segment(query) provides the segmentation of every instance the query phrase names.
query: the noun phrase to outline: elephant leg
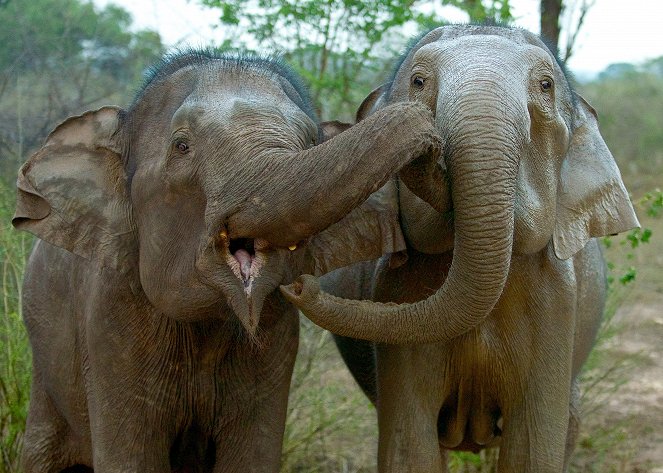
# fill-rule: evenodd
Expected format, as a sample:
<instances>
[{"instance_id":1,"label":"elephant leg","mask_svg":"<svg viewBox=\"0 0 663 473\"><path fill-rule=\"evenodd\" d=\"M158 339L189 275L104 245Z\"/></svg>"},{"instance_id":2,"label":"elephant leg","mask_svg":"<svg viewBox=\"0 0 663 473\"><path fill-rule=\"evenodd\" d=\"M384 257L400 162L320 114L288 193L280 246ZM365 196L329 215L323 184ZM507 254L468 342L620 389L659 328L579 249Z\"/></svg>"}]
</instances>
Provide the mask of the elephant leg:
<instances>
[{"instance_id":1,"label":"elephant leg","mask_svg":"<svg viewBox=\"0 0 663 473\"><path fill-rule=\"evenodd\" d=\"M438 440L437 420L442 401L443 386L440 365L439 344L414 346L397 346L377 345L377 353L378 401L377 405L379 432L378 459L378 472L383 473L442 473L447 470Z\"/></svg>"},{"instance_id":2,"label":"elephant leg","mask_svg":"<svg viewBox=\"0 0 663 473\"><path fill-rule=\"evenodd\" d=\"M505 416L503 435L499 456L497 473L561 473L563 470L566 435L569 422L568 415L568 395L564 407L560 408L558 400L550 398L547 403L543 400L530 396L523 405Z\"/></svg>"},{"instance_id":3,"label":"elephant leg","mask_svg":"<svg viewBox=\"0 0 663 473\"><path fill-rule=\"evenodd\" d=\"M286 419L288 383L284 383L281 387L272 392L270 396L253 400L246 398L240 412L235 412L231 419L223 419L224 426L216 432L216 455L213 473L279 473L285 423Z\"/></svg>"},{"instance_id":4,"label":"elephant leg","mask_svg":"<svg viewBox=\"0 0 663 473\"><path fill-rule=\"evenodd\" d=\"M569 424L567 434L563 472L568 472L572 455L578 438L580 426L580 416L579 412L580 396L579 382L576 378L572 384L571 394L569 408Z\"/></svg>"},{"instance_id":5,"label":"elephant leg","mask_svg":"<svg viewBox=\"0 0 663 473\"><path fill-rule=\"evenodd\" d=\"M252 398L250 393L246 392L246 386L239 389L246 395L228 401L219 415L222 424L215 433L216 441L216 453L213 473L278 473L279 471L286 418L290 374L283 373L283 379L276 384L274 379L270 380L269 384L258 381L253 388L257 391Z\"/></svg>"},{"instance_id":6,"label":"elephant leg","mask_svg":"<svg viewBox=\"0 0 663 473\"><path fill-rule=\"evenodd\" d=\"M174 441L174 435L152 428L160 423L155 419L143 418L136 416L124 420L126 424L134 424L125 429L115 424L110 430L97 425L92 427L98 431L94 434L94 470L106 473L158 473L171 471L171 465L169 455L170 449ZM137 428L137 424L145 427Z\"/></svg>"},{"instance_id":7,"label":"elephant leg","mask_svg":"<svg viewBox=\"0 0 663 473\"><path fill-rule=\"evenodd\" d=\"M216 441L216 459L213 473L279 473L280 467L290 385L298 347L299 325L298 313L293 310L281 315L277 326L263 333L262 345L266 348L258 352L252 343L239 348L219 377L228 383L223 388L226 394L216 415L218 426L214 434Z\"/></svg>"},{"instance_id":8,"label":"elephant leg","mask_svg":"<svg viewBox=\"0 0 663 473\"><path fill-rule=\"evenodd\" d=\"M334 335L334 341L347 367L355 380L364 393L375 406L377 401L377 395L375 357L375 347L373 342Z\"/></svg>"},{"instance_id":9,"label":"elephant leg","mask_svg":"<svg viewBox=\"0 0 663 473\"><path fill-rule=\"evenodd\" d=\"M108 379L90 376L89 414L93 448L94 470L106 473L159 473L172 471L169 454L176 437L176 426L182 420L173 418L172 411L167 408L173 404L171 387L164 383L162 398L157 395L154 386L143 378L136 381L118 380L113 386Z\"/></svg>"},{"instance_id":10,"label":"elephant leg","mask_svg":"<svg viewBox=\"0 0 663 473\"><path fill-rule=\"evenodd\" d=\"M36 379L33 384L22 453L22 464L26 473L56 473L69 467L86 464L91 465L91 458L83 458L80 452L82 446L90 443L83 439L73 440L67 421L61 416L45 391L40 388Z\"/></svg>"},{"instance_id":11,"label":"elephant leg","mask_svg":"<svg viewBox=\"0 0 663 473\"><path fill-rule=\"evenodd\" d=\"M568 429L570 424L569 413L571 383L570 364L570 348L565 357L563 347L557 344L558 358L550 357L534 364L529 379L512 380L510 391L517 396L507 400L504 406L504 424L497 473L562 473L564 466L564 460ZM544 353L554 353L550 347Z\"/></svg>"}]
</instances>

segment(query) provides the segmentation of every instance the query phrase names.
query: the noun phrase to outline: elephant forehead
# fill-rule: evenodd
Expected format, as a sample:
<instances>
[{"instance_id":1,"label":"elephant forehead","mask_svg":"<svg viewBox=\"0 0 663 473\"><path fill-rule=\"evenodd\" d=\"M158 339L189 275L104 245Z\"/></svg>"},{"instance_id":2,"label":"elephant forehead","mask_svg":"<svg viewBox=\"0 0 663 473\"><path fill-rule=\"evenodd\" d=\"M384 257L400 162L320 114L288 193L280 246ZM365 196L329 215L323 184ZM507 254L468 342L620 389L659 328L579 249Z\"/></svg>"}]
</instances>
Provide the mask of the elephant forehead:
<instances>
[{"instance_id":1,"label":"elephant forehead","mask_svg":"<svg viewBox=\"0 0 663 473\"><path fill-rule=\"evenodd\" d=\"M219 92L219 91L247 97L269 95L279 95L283 92L276 75L268 71L264 71L257 69L246 69L230 68L221 64L216 64L201 70L196 90L193 95L198 96L213 95Z\"/></svg>"},{"instance_id":2,"label":"elephant forehead","mask_svg":"<svg viewBox=\"0 0 663 473\"><path fill-rule=\"evenodd\" d=\"M444 42L463 37L484 36L499 37L516 44L531 44L540 46L544 46L538 37L530 32L522 29L516 28L497 26L475 25L448 25L437 28L430 33L436 42Z\"/></svg>"},{"instance_id":3,"label":"elephant forehead","mask_svg":"<svg viewBox=\"0 0 663 473\"><path fill-rule=\"evenodd\" d=\"M466 35L445 39L440 39L420 49L415 56L415 60L433 54L437 55L442 61L446 58L472 58L468 61L463 62L468 65L484 62L501 62L511 57L516 62L520 62L527 53L538 49L523 41L515 41L511 38L498 35L482 34L480 35Z\"/></svg>"},{"instance_id":4,"label":"elephant forehead","mask_svg":"<svg viewBox=\"0 0 663 473\"><path fill-rule=\"evenodd\" d=\"M304 111L291 101L283 91L276 89L259 91L253 90L246 93L238 93L232 90L219 90L205 94L194 94L186 100L173 115L171 122L171 128L173 132L184 129L218 140L223 138L219 133L223 135L233 134L225 137L237 141L246 133L260 132L253 139L268 135L281 135L283 139L311 140L317 135L317 126Z\"/></svg>"},{"instance_id":5,"label":"elephant forehead","mask_svg":"<svg viewBox=\"0 0 663 473\"><path fill-rule=\"evenodd\" d=\"M411 50L399 69L398 75L408 74L415 62L427 62L439 65L439 54L472 56L472 60L465 62L472 63L478 63L474 58L478 53L481 57L494 58L501 56L496 51L503 51L501 57L519 57L521 51L531 51L533 55L549 57L548 50L542 41L535 35L525 30L505 27L476 25L448 25L434 29L422 38Z\"/></svg>"}]
</instances>

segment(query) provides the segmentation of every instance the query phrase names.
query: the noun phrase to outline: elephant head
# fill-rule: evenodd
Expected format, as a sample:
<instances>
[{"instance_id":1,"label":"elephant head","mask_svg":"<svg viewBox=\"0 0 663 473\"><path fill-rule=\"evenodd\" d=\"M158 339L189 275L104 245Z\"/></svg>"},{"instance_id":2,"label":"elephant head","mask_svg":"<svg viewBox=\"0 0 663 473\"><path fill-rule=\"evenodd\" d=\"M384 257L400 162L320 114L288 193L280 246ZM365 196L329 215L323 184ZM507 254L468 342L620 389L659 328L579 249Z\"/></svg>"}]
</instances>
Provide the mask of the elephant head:
<instances>
[{"instance_id":1,"label":"elephant head","mask_svg":"<svg viewBox=\"0 0 663 473\"><path fill-rule=\"evenodd\" d=\"M405 247L395 213L388 203L373 201L359 219L354 209L413 157L439 152L439 141L430 112L421 106L401 105L377 113L363 123L328 140L314 114L306 93L293 73L277 61L253 57L233 57L194 51L172 55L155 68L127 111L110 106L67 119L51 133L43 147L29 159L19 172L17 210L12 223L52 244L125 274L134 291L142 290L153 307L174 318L190 320L222 315L229 305L249 332L255 331L266 295L304 271L318 273Z\"/></svg>"},{"instance_id":2,"label":"elephant head","mask_svg":"<svg viewBox=\"0 0 663 473\"><path fill-rule=\"evenodd\" d=\"M360 120L393 103L415 100L431 108L445 147L443 159L436 165L410 166L400 173L400 211L404 233L410 246L425 253L440 253L453 249L453 261L446 282L427 299L413 304L382 304L365 301L347 301L322 294L314 277L306 276L281 291L313 321L337 334L387 343L420 343L449 340L466 332L485 319L499 299L509 273L512 254L532 254L552 245L556 258L567 259L583 248L590 238L617 233L639 225L615 163L598 130L595 110L573 91L559 63L537 36L522 30L491 26L457 25L438 28L427 34L412 48L398 68L391 82L373 92L357 112ZM449 187L436 188L434 182L449 181Z\"/></svg>"}]
</instances>

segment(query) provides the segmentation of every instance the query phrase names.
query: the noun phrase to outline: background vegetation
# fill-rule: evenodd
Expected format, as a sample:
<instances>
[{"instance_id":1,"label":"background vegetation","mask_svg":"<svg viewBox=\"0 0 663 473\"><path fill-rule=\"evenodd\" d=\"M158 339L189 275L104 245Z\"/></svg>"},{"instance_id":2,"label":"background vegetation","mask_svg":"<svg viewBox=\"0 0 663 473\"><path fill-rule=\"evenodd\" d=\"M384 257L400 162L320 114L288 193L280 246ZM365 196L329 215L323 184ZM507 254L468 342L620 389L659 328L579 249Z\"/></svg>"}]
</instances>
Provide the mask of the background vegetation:
<instances>
[{"instance_id":1,"label":"background vegetation","mask_svg":"<svg viewBox=\"0 0 663 473\"><path fill-rule=\"evenodd\" d=\"M147 66L162 55L165 47L156 31L136 31L126 10L110 5L101 10L86 0L0 0L0 139L0 276L3 282L0 309L0 473L21 471L18 459L28 402L30 379L30 351L21 318L20 281L32 241L29 235L12 230L10 221L14 205L14 180L19 165L38 147L52 127L67 116L108 103L127 105ZM611 402L647 361L642 353L620 351L615 342L629 327L616 314L620 304L636 307L636 301L660 302L663 289L660 279L663 225L660 218L663 196L657 191L663 171L663 57L644 64L616 64L606 69L596 80L577 86L599 112L602 131L622 170L645 229L606 242L613 275L608 316L598 344L584 374L586 424L575 459L574 472L649 472L640 452L649 447L660 418L635 418L606 415ZM449 3L466 11L473 20L512 21L508 0L450 0L431 2L412 0L328 1L260 0L197 0L203 4L217 8L221 24L233 39L217 46L227 49L279 50L308 82L322 118L350 120L364 96L387 78L394 61L411 35L443 22L438 6ZM293 381L283 460L283 472L352 472L375 471L376 424L374 410L352 382L326 333L302 320L302 343ZM562 0L541 0L543 32L547 30L566 58L573 54L573 42L592 0L569 0L561 13ZM452 457L453 472L493 472L495 452L480 455L456 454ZM657 337L661 327L647 327Z\"/></svg>"}]
</instances>

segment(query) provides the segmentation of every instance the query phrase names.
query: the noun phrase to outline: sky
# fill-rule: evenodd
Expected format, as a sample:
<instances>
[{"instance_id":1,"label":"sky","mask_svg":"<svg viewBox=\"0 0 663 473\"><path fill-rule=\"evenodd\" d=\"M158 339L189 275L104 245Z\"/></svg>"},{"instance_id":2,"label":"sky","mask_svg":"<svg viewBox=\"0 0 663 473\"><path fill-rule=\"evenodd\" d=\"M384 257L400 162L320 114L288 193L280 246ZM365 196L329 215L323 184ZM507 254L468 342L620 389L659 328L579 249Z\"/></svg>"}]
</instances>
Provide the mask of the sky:
<instances>
[{"instance_id":1,"label":"sky","mask_svg":"<svg viewBox=\"0 0 663 473\"><path fill-rule=\"evenodd\" d=\"M595 4L587 14L583 28L576 42L575 52L569 63L570 69L580 77L594 75L610 64L621 62L639 63L648 59L663 56L663 0L595 0ZM222 39L222 33L213 27L218 18L218 12L200 6L196 0L92 0L97 6L102 7L111 2L122 6L132 14L136 28L149 28L158 30L167 46L203 46ZM512 12L516 19L516 25L538 33L538 8L539 0L511 0ZM467 17L453 7L444 7L445 17L452 21L466 21ZM570 4L578 0L567 0Z\"/></svg>"}]
</instances>

